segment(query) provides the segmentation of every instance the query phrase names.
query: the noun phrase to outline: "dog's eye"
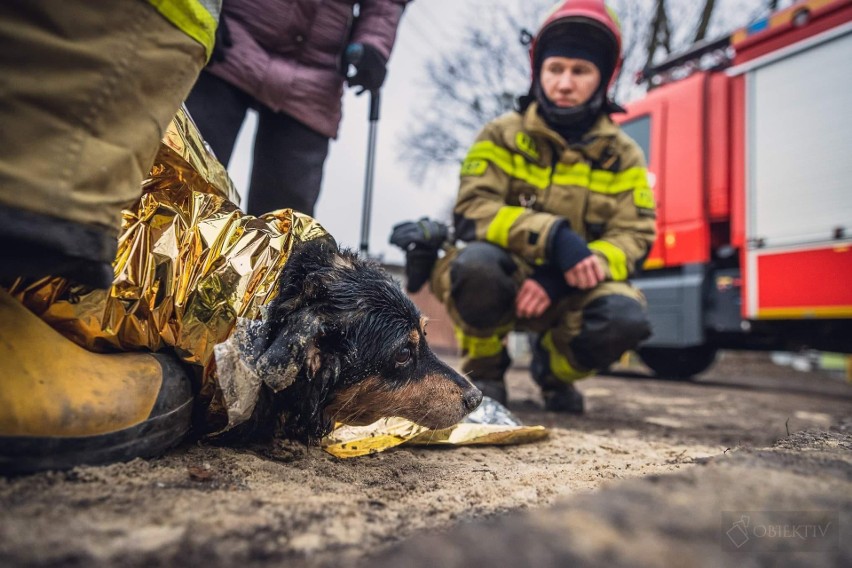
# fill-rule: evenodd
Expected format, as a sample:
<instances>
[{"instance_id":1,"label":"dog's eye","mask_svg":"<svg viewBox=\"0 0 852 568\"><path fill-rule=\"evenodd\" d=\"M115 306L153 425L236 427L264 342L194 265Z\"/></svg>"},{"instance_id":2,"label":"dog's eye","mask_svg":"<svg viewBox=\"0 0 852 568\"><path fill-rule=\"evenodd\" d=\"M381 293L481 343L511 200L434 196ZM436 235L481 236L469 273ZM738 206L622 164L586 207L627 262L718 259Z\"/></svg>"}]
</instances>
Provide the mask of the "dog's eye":
<instances>
[{"instance_id":1,"label":"dog's eye","mask_svg":"<svg viewBox=\"0 0 852 568\"><path fill-rule=\"evenodd\" d=\"M411 349L407 347L404 347L398 351L395 356L395 360L396 364L400 366L406 364L411 358Z\"/></svg>"}]
</instances>

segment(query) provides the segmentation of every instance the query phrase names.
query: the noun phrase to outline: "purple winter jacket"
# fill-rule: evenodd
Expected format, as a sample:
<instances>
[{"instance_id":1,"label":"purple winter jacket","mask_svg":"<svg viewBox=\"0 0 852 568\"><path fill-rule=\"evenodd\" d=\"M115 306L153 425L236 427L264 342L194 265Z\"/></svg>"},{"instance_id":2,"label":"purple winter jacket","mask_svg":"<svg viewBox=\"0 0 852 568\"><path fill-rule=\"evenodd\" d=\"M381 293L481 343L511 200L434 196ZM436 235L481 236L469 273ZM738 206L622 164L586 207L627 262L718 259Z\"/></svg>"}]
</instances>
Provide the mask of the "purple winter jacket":
<instances>
[{"instance_id":1,"label":"purple winter jacket","mask_svg":"<svg viewBox=\"0 0 852 568\"><path fill-rule=\"evenodd\" d=\"M225 61L211 64L207 70L241 89L266 106L289 115L325 136L336 139L340 120L344 77L341 70L342 55L349 42L367 43L388 58L396 36L396 29L408 0L224 0L222 17L226 19L233 45L225 53ZM353 25L353 4L359 4L360 16Z\"/></svg>"}]
</instances>

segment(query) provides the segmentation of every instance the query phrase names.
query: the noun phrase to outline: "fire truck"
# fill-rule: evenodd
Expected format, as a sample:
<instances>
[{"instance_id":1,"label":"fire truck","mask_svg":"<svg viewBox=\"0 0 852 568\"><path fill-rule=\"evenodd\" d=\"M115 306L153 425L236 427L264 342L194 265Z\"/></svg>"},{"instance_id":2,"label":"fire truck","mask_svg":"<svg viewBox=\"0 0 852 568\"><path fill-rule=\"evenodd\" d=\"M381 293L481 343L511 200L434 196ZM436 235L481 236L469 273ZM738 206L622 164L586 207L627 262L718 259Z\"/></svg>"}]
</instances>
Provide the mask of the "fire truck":
<instances>
[{"instance_id":1,"label":"fire truck","mask_svg":"<svg viewBox=\"0 0 852 568\"><path fill-rule=\"evenodd\" d=\"M722 39L701 44L640 73L649 88L644 98L627 105L628 113L614 117L645 150L658 208L658 238L634 282L647 296L654 334L639 349L639 357L660 376L686 378L710 367L719 349L792 350L807 348L852 354L852 0L810 0L799 2Z\"/></svg>"}]
</instances>

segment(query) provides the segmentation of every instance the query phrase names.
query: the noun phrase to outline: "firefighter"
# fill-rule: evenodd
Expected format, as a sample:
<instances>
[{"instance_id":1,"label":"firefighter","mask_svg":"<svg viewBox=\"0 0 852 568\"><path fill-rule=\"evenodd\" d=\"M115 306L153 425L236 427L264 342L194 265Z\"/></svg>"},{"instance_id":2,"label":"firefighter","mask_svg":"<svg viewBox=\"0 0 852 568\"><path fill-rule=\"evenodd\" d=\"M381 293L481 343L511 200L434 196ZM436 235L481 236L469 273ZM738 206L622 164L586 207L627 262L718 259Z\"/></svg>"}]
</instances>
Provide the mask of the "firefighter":
<instances>
[{"instance_id":1,"label":"firefighter","mask_svg":"<svg viewBox=\"0 0 852 568\"><path fill-rule=\"evenodd\" d=\"M137 199L165 129L212 52L221 0L124 0L104 5L83 0L52 2L9 0L0 3L0 82L0 238L4 257L0 265L0 449L0 472L20 472L118 460L157 454L181 438L188 428L192 394L188 377L176 363L158 354L94 354L80 348L48 326L1 287L17 277L63 276L86 287L107 288L111 283L122 208Z\"/></svg>"},{"instance_id":2,"label":"firefighter","mask_svg":"<svg viewBox=\"0 0 852 568\"><path fill-rule=\"evenodd\" d=\"M541 388L547 410L581 413L585 404L573 383L606 367L650 334L643 296L627 280L641 263L655 239L655 206L641 149L608 116L620 108L606 96L621 62L621 35L616 15L600 0L563 0L552 9L530 43L532 81L528 94L520 98L518 108L486 124L462 164L460 187L454 211L455 236L467 245L449 249L431 273L431 290L445 304L454 323L463 358L462 369L486 395L505 403L504 374L510 363L504 338L513 328L535 332L531 373ZM427 255L441 229L424 220L397 226L391 240L406 249L411 262Z\"/></svg>"}]
</instances>

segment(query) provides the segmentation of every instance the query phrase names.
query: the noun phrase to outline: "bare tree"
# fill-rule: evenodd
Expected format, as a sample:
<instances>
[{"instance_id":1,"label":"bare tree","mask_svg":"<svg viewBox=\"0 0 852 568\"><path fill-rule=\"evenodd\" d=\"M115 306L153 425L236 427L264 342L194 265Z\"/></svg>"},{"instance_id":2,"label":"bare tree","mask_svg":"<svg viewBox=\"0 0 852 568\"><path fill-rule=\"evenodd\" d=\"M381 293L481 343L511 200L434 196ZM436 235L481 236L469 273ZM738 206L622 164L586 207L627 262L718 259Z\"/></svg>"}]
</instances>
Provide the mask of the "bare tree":
<instances>
[{"instance_id":1,"label":"bare tree","mask_svg":"<svg viewBox=\"0 0 852 568\"><path fill-rule=\"evenodd\" d=\"M707 0L704 4L704 6L693 41L698 42L705 39L713 12L716 5L715 0Z\"/></svg>"},{"instance_id":2,"label":"bare tree","mask_svg":"<svg viewBox=\"0 0 852 568\"><path fill-rule=\"evenodd\" d=\"M538 16L550 5L551 0L529 0L515 4L483 2L472 11L469 21L477 23L467 28L455 49L443 52L427 65L426 74L427 80L426 87L431 95L426 104L416 109L411 126L401 142L401 158L410 165L413 179L422 179L432 167L451 164L456 165L462 160L475 134L486 122L511 109L517 96L525 92L529 85L530 75L527 47L521 44L521 30L535 28Z\"/></svg>"},{"instance_id":3,"label":"bare tree","mask_svg":"<svg viewBox=\"0 0 852 568\"><path fill-rule=\"evenodd\" d=\"M400 144L400 158L409 165L413 180L422 180L433 167L456 166L461 162L475 135L487 122L512 108L514 100L529 89L530 74L528 50L519 39L522 30L536 30L541 16L554 0L520 0L498 3L488 0L481 0L471 11L470 24L457 45L441 52L427 66L425 89L427 96L422 105L414 107L407 131ZM620 16L624 58L624 63L611 94L619 100L629 100L644 93L644 87L636 84L635 78L640 70L707 37L717 37L785 5L789 5L793 0L659 0L611 0L610 4Z\"/></svg>"},{"instance_id":4,"label":"bare tree","mask_svg":"<svg viewBox=\"0 0 852 568\"><path fill-rule=\"evenodd\" d=\"M653 18L651 21L651 29L647 39L646 52L646 65L653 62L659 48L663 47L668 55L672 50L672 37L669 18L666 8L666 4L665 0L655 0L655 8Z\"/></svg>"}]
</instances>

